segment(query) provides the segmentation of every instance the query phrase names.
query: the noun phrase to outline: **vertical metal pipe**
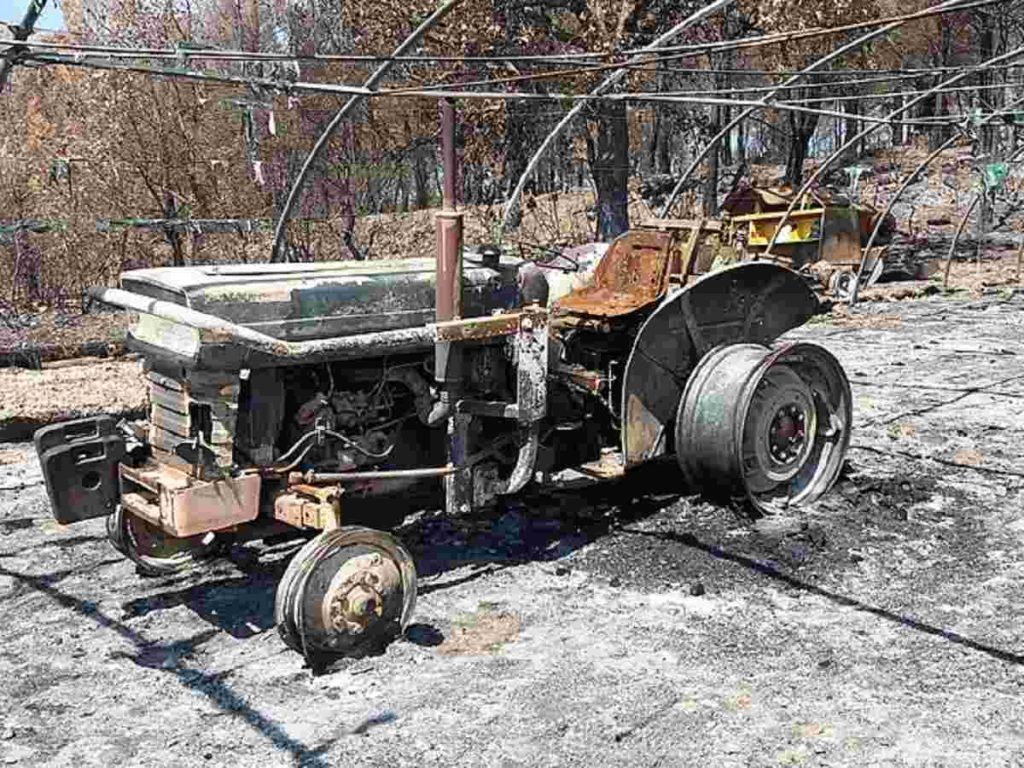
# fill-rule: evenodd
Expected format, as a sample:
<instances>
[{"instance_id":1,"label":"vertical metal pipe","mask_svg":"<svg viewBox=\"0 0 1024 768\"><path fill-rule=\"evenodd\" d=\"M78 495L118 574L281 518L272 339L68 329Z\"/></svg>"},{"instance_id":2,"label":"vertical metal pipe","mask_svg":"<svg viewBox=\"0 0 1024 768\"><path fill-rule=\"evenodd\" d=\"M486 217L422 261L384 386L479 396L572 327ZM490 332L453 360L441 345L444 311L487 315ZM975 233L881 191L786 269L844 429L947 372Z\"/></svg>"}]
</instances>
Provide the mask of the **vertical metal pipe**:
<instances>
[{"instance_id":1,"label":"vertical metal pipe","mask_svg":"<svg viewBox=\"0 0 1024 768\"><path fill-rule=\"evenodd\" d=\"M437 258L436 264L435 315L438 322L460 318L462 309L462 214L456 210L457 167L454 105L450 99L442 99L440 103L442 164L443 168L442 210L435 215ZM448 464L456 470L444 478L445 505L448 514L463 514L471 510L472 498L472 470L467 466L469 417L455 413L454 405L458 401L462 386L462 348L455 342L437 342L435 348L435 378L439 386L439 400L428 418L428 423L437 423L442 419L447 419Z\"/></svg>"},{"instance_id":2,"label":"vertical metal pipe","mask_svg":"<svg viewBox=\"0 0 1024 768\"><path fill-rule=\"evenodd\" d=\"M457 171L455 141L455 123L454 108L450 99L442 99L441 104L441 146L443 169L443 208L435 217L437 244L435 314L438 322L455 319L461 316L462 258L462 214L456 210L456 183ZM447 377L438 376L439 380L447 380Z\"/></svg>"},{"instance_id":3,"label":"vertical metal pipe","mask_svg":"<svg viewBox=\"0 0 1024 768\"><path fill-rule=\"evenodd\" d=\"M454 106L451 98L440 99L441 119L441 132L443 171L443 209L447 211L454 211L456 207L455 192L456 160L455 151L455 127Z\"/></svg>"}]
</instances>

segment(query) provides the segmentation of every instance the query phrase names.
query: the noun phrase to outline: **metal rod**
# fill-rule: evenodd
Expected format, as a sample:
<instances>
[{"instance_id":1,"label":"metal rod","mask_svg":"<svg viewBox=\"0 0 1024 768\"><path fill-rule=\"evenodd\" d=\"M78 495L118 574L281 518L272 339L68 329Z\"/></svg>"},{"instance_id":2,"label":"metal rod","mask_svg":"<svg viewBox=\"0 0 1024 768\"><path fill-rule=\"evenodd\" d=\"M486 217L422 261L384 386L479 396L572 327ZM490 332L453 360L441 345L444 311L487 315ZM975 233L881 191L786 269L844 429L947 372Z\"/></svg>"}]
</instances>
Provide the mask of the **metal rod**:
<instances>
[{"instance_id":1,"label":"metal rod","mask_svg":"<svg viewBox=\"0 0 1024 768\"><path fill-rule=\"evenodd\" d=\"M447 465L443 467L402 470L384 470L353 472L319 473L312 470L305 473L292 473L289 477L289 484L305 483L310 485L319 484L329 484L377 480L419 478L442 477L453 474L456 470L455 466Z\"/></svg>"},{"instance_id":2,"label":"metal rod","mask_svg":"<svg viewBox=\"0 0 1024 768\"><path fill-rule=\"evenodd\" d=\"M787 88L831 61L883 34L902 25L905 20L899 20L868 32L813 62L802 70L789 78L777 88L766 94L760 101L763 106L750 106L734 118L707 143L692 161L674 187L656 216L664 219L669 213L683 187L712 149L736 126L755 112L768 107L769 103L782 88ZM921 13L943 12L957 6L959 0L947 0L929 8Z\"/></svg>"},{"instance_id":3,"label":"metal rod","mask_svg":"<svg viewBox=\"0 0 1024 768\"><path fill-rule=\"evenodd\" d=\"M444 98L440 100L441 120L441 148L443 167L443 210L456 210L456 171L454 107L451 99Z\"/></svg>"},{"instance_id":4,"label":"metal rod","mask_svg":"<svg viewBox=\"0 0 1024 768\"><path fill-rule=\"evenodd\" d=\"M518 212L518 201L527 181L534 171L547 150L562 131L579 113L587 102L581 102L574 106L549 133L526 166L506 204L501 225L501 234ZM659 37L650 45L638 51L638 56L656 48L674 37L682 31L715 12L731 4L732 0L714 0ZM609 76L591 91L591 96L599 96L617 83L627 74L628 70L621 68ZM632 57L625 64L636 64L636 57Z\"/></svg>"},{"instance_id":5,"label":"metal rod","mask_svg":"<svg viewBox=\"0 0 1024 768\"><path fill-rule=\"evenodd\" d=\"M364 94L356 94L351 96L335 115L320 136L304 162L292 185L276 225L271 253L271 261L280 261L285 229L294 207L302 191L309 173L314 163L326 147L331 137L351 110L362 100ZM460 0L448 0L426 19L395 49L394 56L400 56L420 39L422 35L441 19L445 17ZM365 82L363 88L368 91L375 90L377 84L392 67L395 59L389 59L380 65Z\"/></svg>"},{"instance_id":6,"label":"metal rod","mask_svg":"<svg viewBox=\"0 0 1024 768\"><path fill-rule=\"evenodd\" d=\"M951 266L957 244L970 216L980 199L980 195L976 195L972 200L959 222L954 234L947 257L944 270L943 285L944 290L948 289L948 285Z\"/></svg>"}]
</instances>

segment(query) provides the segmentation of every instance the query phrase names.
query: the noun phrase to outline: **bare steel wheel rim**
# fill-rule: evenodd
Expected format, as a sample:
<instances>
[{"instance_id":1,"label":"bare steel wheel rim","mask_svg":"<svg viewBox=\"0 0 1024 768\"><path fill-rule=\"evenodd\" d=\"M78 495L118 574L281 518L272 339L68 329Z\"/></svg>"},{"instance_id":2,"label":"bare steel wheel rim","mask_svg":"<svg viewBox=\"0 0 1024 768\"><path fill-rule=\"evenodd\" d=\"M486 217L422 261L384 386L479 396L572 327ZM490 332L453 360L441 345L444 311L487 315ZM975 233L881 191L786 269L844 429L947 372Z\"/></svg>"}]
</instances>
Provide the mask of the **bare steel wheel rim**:
<instances>
[{"instance_id":1,"label":"bare steel wheel rim","mask_svg":"<svg viewBox=\"0 0 1024 768\"><path fill-rule=\"evenodd\" d=\"M766 473L764 486L752 482L745 476L748 494L757 509L763 512L775 511L793 504L813 502L829 489L840 473L850 435L851 413L851 398L849 384L837 360L825 349L814 344L799 343L778 348L766 361L761 382L771 381L770 386L780 385L786 394L774 401L791 416L790 406L804 414L804 428L799 452L772 481L770 474ZM751 399L748 414L762 404L756 393ZM773 422L778 410L770 416ZM791 456L791 452L779 456Z\"/></svg>"},{"instance_id":2,"label":"bare steel wheel rim","mask_svg":"<svg viewBox=\"0 0 1024 768\"><path fill-rule=\"evenodd\" d=\"M751 399L744 426L743 463L746 483L752 491L757 492L771 489L775 485L789 481L799 473L811 456L814 446L814 436L817 430L817 416L813 394L807 384L789 366L779 365L769 369L759 383Z\"/></svg>"},{"instance_id":3,"label":"bare steel wheel rim","mask_svg":"<svg viewBox=\"0 0 1024 768\"><path fill-rule=\"evenodd\" d=\"M123 506L118 505L107 521L107 535L112 545L134 563L141 574L155 576L170 574L195 567L200 560L209 556L216 548L213 535L178 538L166 534L156 526L124 510Z\"/></svg>"},{"instance_id":4,"label":"bare steel wheel rim","mask_svg":"<svg viewBox=\"0 0 1024 768\"><path fill-rule=\"evenodd\" d=\"M719 346L704 356L691 374L681 398L674 431L677 459L687 483L713 497L729 501L745 497L757 513L771 512L790 505L813 502L829 489L841 471L849 441L852 417L850 385L838 361L823 347L806 343L785 344L774 349L750 343Z\"/></svg>"}]
</instances>

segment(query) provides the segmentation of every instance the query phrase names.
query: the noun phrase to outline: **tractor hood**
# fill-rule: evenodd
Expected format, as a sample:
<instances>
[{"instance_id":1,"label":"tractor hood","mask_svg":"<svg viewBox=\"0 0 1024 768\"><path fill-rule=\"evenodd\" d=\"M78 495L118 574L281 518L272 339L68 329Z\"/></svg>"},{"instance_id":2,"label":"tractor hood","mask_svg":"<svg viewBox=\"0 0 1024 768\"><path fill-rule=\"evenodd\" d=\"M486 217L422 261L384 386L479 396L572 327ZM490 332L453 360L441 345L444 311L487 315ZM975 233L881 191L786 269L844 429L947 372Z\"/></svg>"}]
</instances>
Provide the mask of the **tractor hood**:
<instances>
[{"instance_id":1,"label":"tractor hood","mask_svg":"<svg viewBox=\"0 0 1024 768\"><path fill-rule=\"evenodd\" d=\"M170 302L244 326L284 341L303 341L417 327L434 321L435 263L433 257L416 259L272 264L234 264L144 269L122 273L121 284L124 289L150 298ZM516 306L518 298L516 277L522 260L506 257L485 264L479 255L467 249L464 255L463 286L463 317L479 316Z\"/></svg>"}]
</instances>

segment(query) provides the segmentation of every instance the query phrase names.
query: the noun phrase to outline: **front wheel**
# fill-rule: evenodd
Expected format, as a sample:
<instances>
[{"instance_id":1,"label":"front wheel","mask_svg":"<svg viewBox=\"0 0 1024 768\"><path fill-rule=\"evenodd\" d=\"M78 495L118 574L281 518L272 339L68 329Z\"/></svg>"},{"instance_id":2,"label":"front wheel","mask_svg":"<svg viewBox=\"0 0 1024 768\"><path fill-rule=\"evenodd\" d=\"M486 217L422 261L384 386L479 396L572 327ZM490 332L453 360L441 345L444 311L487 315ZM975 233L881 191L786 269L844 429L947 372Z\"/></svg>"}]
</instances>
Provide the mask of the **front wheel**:
<instances>
[{"instance_id":1,"label":"front wheel","mask_svg":"<svg viewBox=\"0 0 1024 768\"><path fill-rule=\"evenodd\" d=\"M177 573L192 568L202 559L209 556L216 550L217 544L213 534L183 538L174 537L165 533L158 527L127 511L119 504L107 518L106 524L107 536L112 546L136 565L139 573L148 576L161 576Z\"/></svg>"},{"instance_id":2,"label":"front wheel","mask_svg":"<svg viewBox=\"0 0 1024 768\"><path fill-rule=\"evenodd\" d=\"M321 533L302 547L289 564L276 591L274 617L283 641L311 661L333 656L354 656L379 649L403 632L411 618L417 594L417 580L413 560L405 548L390 534L367 528L349 526Z\"/></svg>"},{"instance_id":3,"label":"front wheel","mask_svg":"<svg viewBox=\"0 0 1024 768\"><path fill-rule=\"evenodd\" d=\"M826 492L838 477L849 444L852 413L850 385L840 364L827 350L814 344L796 343L772 349L756 344L731 344L714 349L698 363L687 383L679 405L675 428L675 443L678 462L689 484L714 497L745 497L758 512L769 512L794 504L812 502Z\"/></svg>"}]
</instances>

